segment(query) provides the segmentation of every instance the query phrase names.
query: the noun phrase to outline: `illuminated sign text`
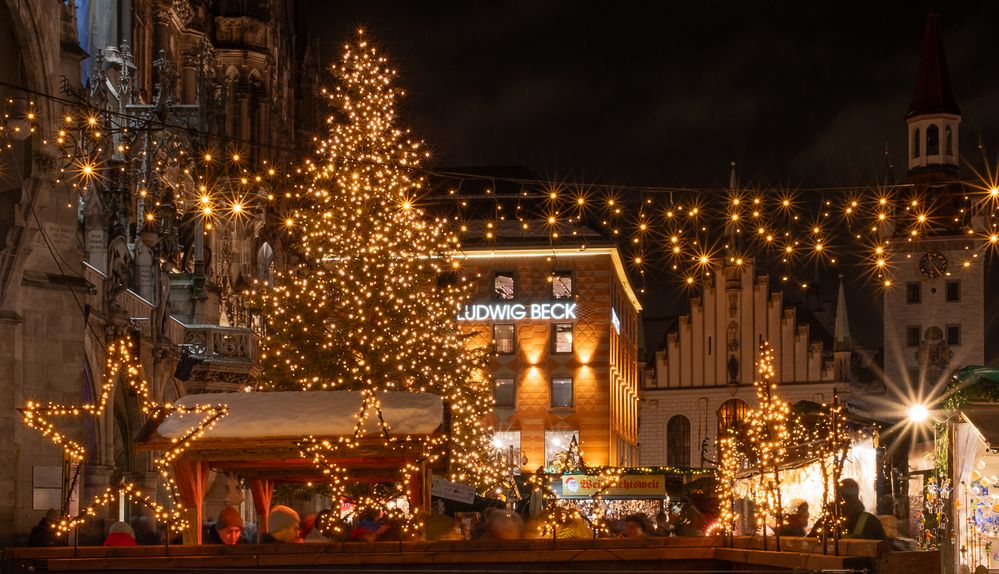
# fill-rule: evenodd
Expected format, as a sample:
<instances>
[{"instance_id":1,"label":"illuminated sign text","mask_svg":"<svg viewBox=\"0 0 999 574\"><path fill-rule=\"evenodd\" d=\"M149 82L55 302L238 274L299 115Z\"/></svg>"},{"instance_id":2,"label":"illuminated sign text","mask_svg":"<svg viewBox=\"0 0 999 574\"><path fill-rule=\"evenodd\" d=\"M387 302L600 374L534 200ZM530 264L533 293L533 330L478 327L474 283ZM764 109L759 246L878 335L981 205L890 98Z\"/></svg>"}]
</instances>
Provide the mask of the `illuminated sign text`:
<instances>
[{"instance_id":1,"label":"illuminated sign text","mask_svg":"<svg viewBox=\"0 0 999 574\"><path fill-rule=\"evenodd\" d=\"M497 303L495 304L480 304L466 305L457 318L460 321L489 321L522 320L526 319L535 320L576 320L576 303L534 303L530 304L510 303Z\"/></svg>"}]
</instances>

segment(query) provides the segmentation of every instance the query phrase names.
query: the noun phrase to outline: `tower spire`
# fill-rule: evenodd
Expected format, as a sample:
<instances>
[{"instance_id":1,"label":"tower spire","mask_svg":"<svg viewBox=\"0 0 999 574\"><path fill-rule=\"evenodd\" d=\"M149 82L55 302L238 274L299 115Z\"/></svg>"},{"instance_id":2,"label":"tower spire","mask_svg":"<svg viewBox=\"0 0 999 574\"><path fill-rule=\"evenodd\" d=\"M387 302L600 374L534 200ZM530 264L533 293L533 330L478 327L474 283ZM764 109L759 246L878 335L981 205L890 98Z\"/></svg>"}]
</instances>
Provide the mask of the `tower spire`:
<instances>
[{"instance_id":1,"label":"tower spire","mask_svg":"<svg viewBox=\"0 0 999 574\"><path fill-rule=\"evenodd\" d=\"M926 183L951 179L959 170L958 129L961 119L961 113L953 94L943 41L939 14L931 10L928 15L923 35L912 100L905 117L908 130L908 179L914 183Z\"/></svg>"},{"instance_id":2,"label":"tower spire","mask_svg":"<svg viewBox=\"0 0 999 574\"><path fill-rule=\"evenodd\" d=\"M941 30L940 17L936 11L930 11L924 30L912 101L905 117L909 118L915 116L930 114L947 113L959 116L961 113L953 94Z\"/></svg>"},{"instance_id":3,"label":"tower spire","mask_svg":"<svg viewBox=\"0 0 999 574\"><path fill-rule=\"evenodd\" d=\"M834 332L834 351L848 351L852 350L852 342L847 311L843 275L839 274L840 282L838 293Z\"/></svg>"}]
</instances>

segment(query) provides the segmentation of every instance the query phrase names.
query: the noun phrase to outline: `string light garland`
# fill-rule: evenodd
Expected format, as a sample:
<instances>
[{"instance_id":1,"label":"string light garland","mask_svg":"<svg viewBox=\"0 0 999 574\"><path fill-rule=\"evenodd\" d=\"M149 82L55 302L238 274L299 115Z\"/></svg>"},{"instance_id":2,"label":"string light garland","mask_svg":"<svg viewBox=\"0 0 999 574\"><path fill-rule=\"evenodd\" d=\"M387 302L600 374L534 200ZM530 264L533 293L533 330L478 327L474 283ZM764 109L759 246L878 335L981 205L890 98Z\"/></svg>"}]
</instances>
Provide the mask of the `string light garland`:
<instances>
[{"instance_id":1,"label":"string light garland","mask_svg":"<svg viewBox=\"0 0 999 574\"><path fill-rule=\"evenodd\" d=\"M596 240L614 240L626 251L631 270L640 280L649 270L667 270L678 284L692 289L704 283L714 265L765 264L783 285L810 289L810 265L837 266L847 253L865 253L864 265L871 283L890 290L895 284L894 270L906 259L900 254L906 244L943 233L967 238L965 252L955 273L963 272L999 251L999 175L986 163L971 179L915 184L798 188L705 188L670 186L622 186L591 182L555 182L428 169L422 166L425 151L410 161L396 163L396 170L414 185L396 199L403 210L435 213L451 235L453 250L468 242L501 246L515 227L519 235L540 238L560 246L586 245ZM195 185L170 185L181 191L177 208L182 213L203 219L204 229L211 230L217 220L263 213L289 230L296 225L297 204L315 190L315 179L331 177L323 158L339 141L319 139L320 155L300 161L251 164L246 158L254 155L250 142L230 141L226 149L176 150L165 139L163 145L175 152L152 159L150 177L137 185L137 192L189 177ZM82 193L119 164L99 159L107 155L110 125L123 123L111 113L86 109L68 113L53 136L43 138L43 146L53 146L65 157L64 183ZM0 150L11 145L15 135L36 132L41 119L31 103L15 109L11 98L3 113L13 127L0 131ZM355 167L377 170L384 157L373 154L350 159ZM149 218L162 217L156 198L150 197ZM499 182L520 189L518 193L500 193L492 188ZM140 149L126 142L119 153L124 158ZM184 133L188 128L178 124L170 129ZM413 142L398 141L400 151Z\"/></svg>"},{"instance_id":2,"label":"string light garland","mask_svg":"<svg viewBox=\"0 0 999 574\"><path fill-rule=\"evenodd\" d=\"M131 483L113 485L96 497L76 516L67 515L67 504L61 509L62 518L51 526L61 535L79 525L89 516L97 516L97 509L107 504L118 495L151 508L157 519L165 520L172 531L179 532L187 528L183 506L177 494L177 487L171 471L172 465L190 444L198 439L229 411L223 404L201 404L190 406L158 403L152 399L147 381L142 378L130 337L125 336L111 341L106 348L105 374L97 402L73 406L30 401L20 410L24 424L37 431L63 450L65 457L78 468L69 490L75 490L81 464L86 461L86 450L83 445L59 430L52 417L102 416L119 380L124 378L125 388L139 398L141 413L153 421L162 420L171 413L196 413L201 418L180 437L172 440L170 448L154 459L153 464L159 473L171 503L169 508L144 495Z\"/></svg>"}]
</instances>

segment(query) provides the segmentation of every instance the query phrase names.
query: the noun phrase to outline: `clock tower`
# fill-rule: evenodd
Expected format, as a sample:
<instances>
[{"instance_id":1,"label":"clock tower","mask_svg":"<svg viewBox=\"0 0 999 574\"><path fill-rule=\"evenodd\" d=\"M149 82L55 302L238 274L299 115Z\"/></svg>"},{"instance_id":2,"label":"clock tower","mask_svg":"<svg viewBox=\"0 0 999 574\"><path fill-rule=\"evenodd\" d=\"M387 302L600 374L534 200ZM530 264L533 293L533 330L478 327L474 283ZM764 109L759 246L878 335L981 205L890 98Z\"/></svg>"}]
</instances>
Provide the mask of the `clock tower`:
<instances>
[{"instance_id":1,"label":"clock tower","mask_svg":"<svg viewBox=\"0 0 999 574\"><path fill-rule=\"evenodd\" d=\"M958 131L961 115L952 92L940 27L940 15L930 12L926 23L917 71L913 99L906 117L909 142L907 179L914 191L912 198L896 197L896 201L906 202L896 206L894 230L884 237L890 254L891 284L884 293L884 349L886 385L902 394L926 399L955 370L963 366L984 364L985 261L976 251L976 235L972 229L971 214L965 205L966 192L958 179L959 156ZM931 219L929 225L921 225L920 213Z\"/></svg>"}]
</instances>

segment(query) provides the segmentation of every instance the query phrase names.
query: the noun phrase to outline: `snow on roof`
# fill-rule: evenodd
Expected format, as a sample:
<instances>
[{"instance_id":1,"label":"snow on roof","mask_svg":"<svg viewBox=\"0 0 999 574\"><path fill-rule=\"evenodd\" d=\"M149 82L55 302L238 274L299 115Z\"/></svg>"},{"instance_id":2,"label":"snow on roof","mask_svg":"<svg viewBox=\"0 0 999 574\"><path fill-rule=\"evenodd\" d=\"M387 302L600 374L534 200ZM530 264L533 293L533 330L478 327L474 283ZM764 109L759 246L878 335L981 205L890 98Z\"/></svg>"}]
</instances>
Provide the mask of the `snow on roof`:
<instances>
[{"instance_id":1,"label":"snow on roof","mask_svg":"<svg viewBox=\"0 0 999 574\"><path fill-rule=\"evenodd\" d=\"M202 438L293 438L352 435L361 406L361 393L356 391L286 391L282 392L245 392L198 394L186 395L176 402L184 406L226 404L229 410ZM443 419L443 405L440 396L426 393L396 392L378 392L383 415L392 435L411 434L430 434L439 427ZM158 427L159 434L167 438L178 438L204 418L198 413L172 413ZM370 412L365 429L370 433L378 432L376 413Z\"/></svg>"}]
</instances>

